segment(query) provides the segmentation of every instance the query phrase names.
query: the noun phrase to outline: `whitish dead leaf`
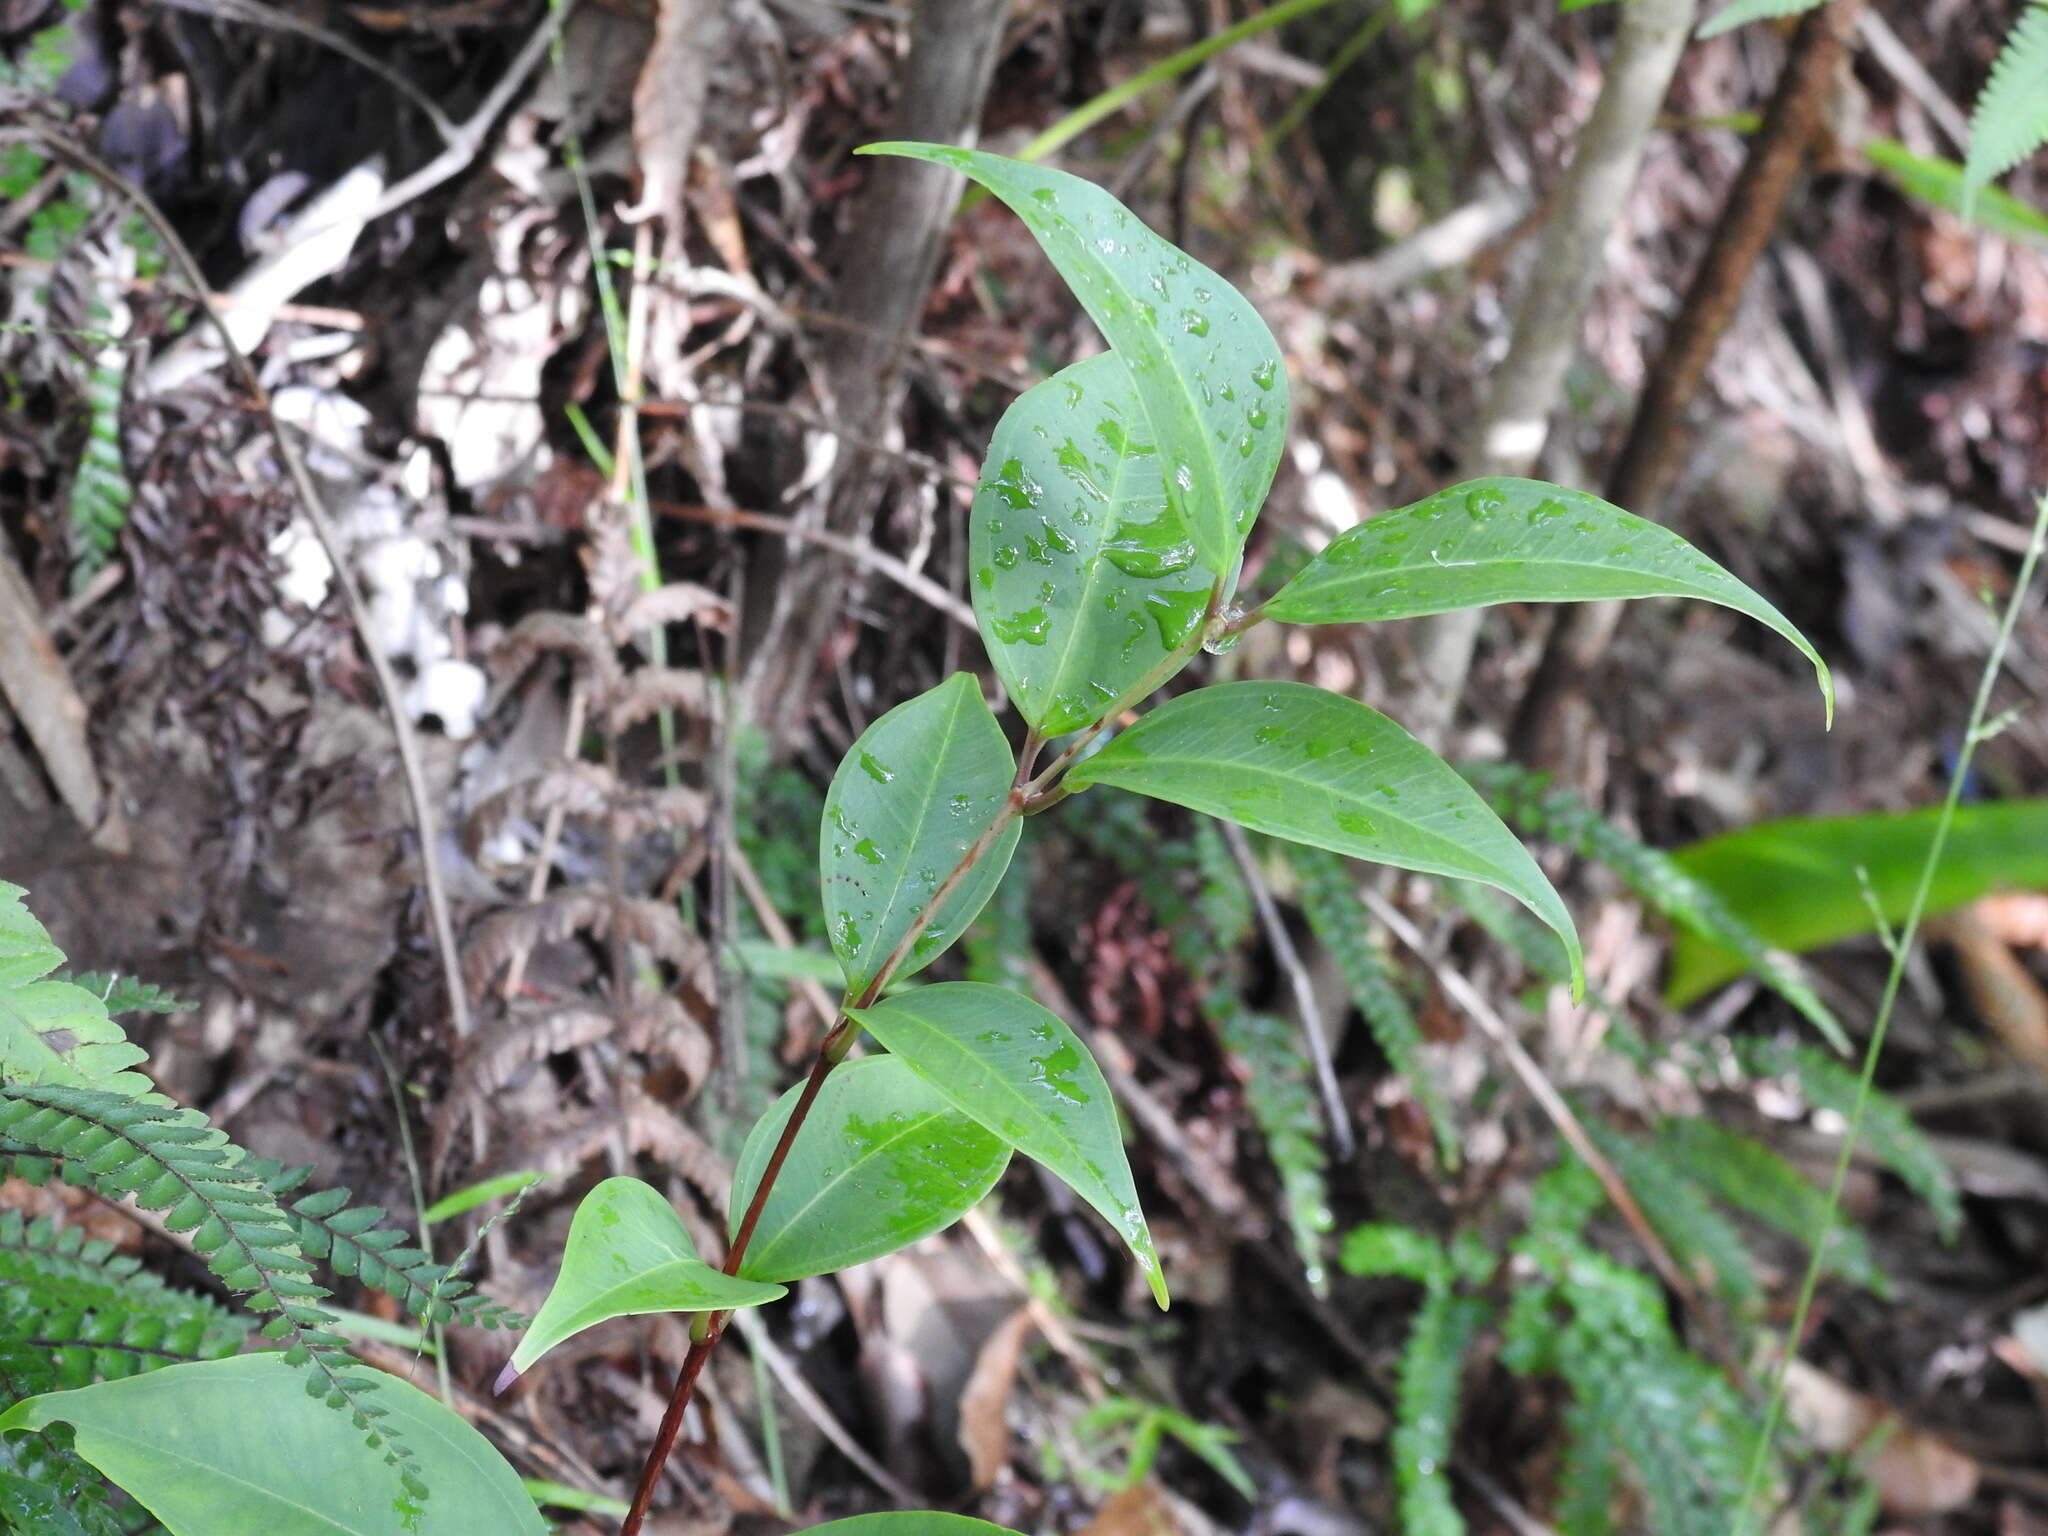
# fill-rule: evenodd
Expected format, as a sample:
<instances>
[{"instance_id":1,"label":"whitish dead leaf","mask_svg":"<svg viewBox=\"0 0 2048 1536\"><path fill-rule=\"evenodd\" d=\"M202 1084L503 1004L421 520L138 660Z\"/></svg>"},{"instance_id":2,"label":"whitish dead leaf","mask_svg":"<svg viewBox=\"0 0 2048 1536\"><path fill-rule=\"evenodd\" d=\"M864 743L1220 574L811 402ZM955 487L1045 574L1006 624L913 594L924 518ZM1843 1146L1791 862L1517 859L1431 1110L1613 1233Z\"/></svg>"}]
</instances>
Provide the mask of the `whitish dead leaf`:
<instances>
[{"instance_id":1,"label":"whitish dead leaf","mask_svg":"<svg viewBox=\"0 0 2048 1536\"><path fill-rule=\"evenodd\" d=\"M1814 1367L1795 1360L1786 1377L1787 1418L1821 1450L1843 1454L1882 1437L1866 1466L1889 1514L1906 1517L1936 1514L1960 1507L1974 1496L1981 1475L1976 1461L1937 1438L1907 1426L1882 1402L1850 1389Z\"/></svg>"},{"instance_id":2,"label":"whitish dead leaf","mask_svg":"<svg viewBox=\"0 0 2048 1536\"><path fill-rule=\"evenodd\" d=\"M1938 1514L1960 1508L1974 1497L1981 1473L1974 1459L1931 1436L1902 1427L1879 1448L1869 1468L1888 1513L1908 1517Z\"/></svg>"},{"instance_id":3,"label":"whitish dead leaf","mask_svg":"<svg viewBox=\"0 0 2048 1536\"><path fill-rule=\"evenodd\" d=\"M661 0L653 44L634 88L632 138L642 177L640 202L624 216L634 223L656 215L667 221L671 243L679 241L683 190L701 122L719 28L714 23L721 7L712 0Z\"/></svg>"},{"instance_id":4,"label":"whitish dead leaf","mask_svg":"<svg viewBox=\"0 0 2048 1536\"><path fill-rule=\"evenodd\" d=\"M1022 1346L1034 1326L1028 1308L1021 1308L994 1331L981 1348L960 1399L958 1439L970 1462L972 1489L979 1494L994 1486L1007 1460L1010 1440L1007 1410L1014 1387Z\"/></svg>"},{"instance_id":5,"label":"whitish dead leaf","mask_svg":"<svg viewBox=\"0 0 2048 1536\"><path fill-rule=\"evenodd\" d=\"M1098 1511L1080 1536L1179 1536L1179 1524L1162 1490L1148 1480L1113 1495Z\"/></svg>"}]
</instances>

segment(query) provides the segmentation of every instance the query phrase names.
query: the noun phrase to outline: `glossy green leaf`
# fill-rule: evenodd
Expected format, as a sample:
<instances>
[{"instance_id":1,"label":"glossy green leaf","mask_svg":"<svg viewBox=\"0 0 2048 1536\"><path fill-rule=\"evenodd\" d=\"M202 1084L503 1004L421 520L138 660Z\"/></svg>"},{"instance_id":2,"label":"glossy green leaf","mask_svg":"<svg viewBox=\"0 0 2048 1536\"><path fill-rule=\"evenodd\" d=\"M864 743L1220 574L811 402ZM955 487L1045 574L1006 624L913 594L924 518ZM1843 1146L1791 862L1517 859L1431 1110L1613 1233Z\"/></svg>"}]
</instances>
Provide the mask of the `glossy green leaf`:
<instances>
[{"instance_id":1,"label":"glossy green leaf","mask_svg":"<svg viewBox=\"0 0 2048 1536\"><path fill-rule=\"evenodd\" d=\"M1073 365L1021 395L1001 419L991 443L970 523L971 594L984 641L1021 715L1050 736L1091 724L1185 641L1202 621L1212 583L1180 518L1166 506L1159 456L1128 373L1115 354L1103 354Z\"/></svg>"},{"instance_id":2,"label":"glossy green leaf","mask_svg":"<svg viewBox=\"0 0 2048 1536\"><path fill-rule=\"evenodd\" d=\"M1552 602L1673 596L1701 599L1745 613L1780 634L1812 662L1832 717L1832 682L1819 654L1776 608L1677 535L1594 496L1536 480L1498 476L1465 482L1355 526L1335 539L1262 609L1271 619L1311 623L1358 622L1411 617L1506 602Z\"/></svg>"},{"instance_id":3,"label":"glossy green leaf","mask_svg":"<svg viewBox=\"0 0 2048 1536\"><path fill-rule=\"evenodd\" d=\"M841 762L827 794L821 831L820 866L828 935L845 971L848 992L857 995L872 981L963 857L1002 815L1012 786L1016 762L972 675L958 672L938 686L890 710L866 730ZM1011 816L987 851L912 946L894 975L901 979L928 964L971 923L999 882L1014 849L1022 822Z\"/></svg>"},{"instance_id":4,"label":"glossy green leaf","mask_svg":"<svg viewBox=\"0 0 2048 1536\"><path fill-rule=\"evenodd\" d=\"M1871 899L1893 925L1904 919L1939 817L1938 807L1904 813L1828 818L1795 818L1764 823L1677 849L1672 856L1685 872L1712 890L1774 949L1798 953L1875 930ZM1998 890L2048 890L2048 798L1959 807L1929 893L1928 917L1952 910ZM1666 997L1681 1007L1744 972L1741 958L1690 931L1677 934ZM1868 876L1868 897L1859 869Z\"/></svg>"},{"instance_id":5,"label":"glossy green leaf","mask_svg":"<svg viewBox=\"0 0 2048 1536\"><path fill-rule=\"evenodd\" d=\"M598 1184L581 1202L574 1216L557 1281L518 1345L496 1387L501 1390L545 1352L587 1328L616 1317L675 1312L701 1312L762 1305L785 1295L783 1286L727 1276L700 1259L678 1213L659 1191L639 1179L615 1176Z\"/></svg>"},{"instance_id":6,"label":"glossy green leaf","mask_svg":"<svg viewBox=\"0 0 2048 1536\"><path fill-rule=\"evenodd\" d=\"M1068 774L1070 785L1111 784L1220 817L1271 835L1370 861L1482 882L1518 899L1556 932L1570 955L1575 982L1582 977L1582 956L1569 912L1529 853L1458 773L1400 727L1364 704L1300 683L1246 681L1199 689L1153 710Z\"/></svg>"},{"instance_id":7,"label":"glossy green leaf","mask_svg":"<svg viewBox=\"0 0 2048 1536\"><path fill-rule=\"evenodd\" d=\"M1009 1162L1010 1147L957 1109L898 1058L882 1056L846 1062L828 1075L769 1195L740 1271L744 1277L782 1282L828 1273L895 1251L951 1224L985 1197ZM731 1210L735 1232L801 1092L800 1086L784 1094L751 1130L735 1166Z\"/></svg>"},{"instance_id":8,"label":"glossy green leaf","mask_svg":"<svg viewBox=\"0 0 2048 1536\"><path fill-rule=\"evenodd\" d=\"M39 1429L59 1421L73 1425L77 1452L152 1513L173 1536L541 1536L547 1529L505 1458L460 1416L405 1381L376 1372L364 1402L386 1411L376 1424L414 1451L430 1496L422 1510L403 1499L397 1476L346 1414L307 1394L307 1373L268 1352L164 1368L121 1380L27 1399L0 1416L0 1430Z\"/></svg>"},{"instance_id":9,"label":"glossy green leaf","mask_svg":"<svg viewBox=\"0 0 2048 1536\"><path fill-rule=\"evenodd\" d=\"M1165 1283L1126 1158L1111 1091L1090 1052L1063 1020L1028 998L1001 987L961 981L928 986L850 1015L957 1109L1058 1176L1116 1229L1138 1260L1162 1309L1168 1304Z\"/></svg>"},{"instance_id":10,"label":"glossy green leaf","mask_svg":"<svg viewBox=\"0 0 2048 1536\"><path fill-rule=\"evenodd\" d=\"M931 1511L904 1511L872 1514L834 1521L802 1531L798 1536L1018 1536L1017 1532L970 1517Z\"/></svg>"},{"instance_id":11,"label":"glossy green leaf","mask_svg":"<svg viewBox=\"0 0 2048 1536\"><path fill-rule=\"evenodd\" d=\"M990 154L940 145L893 142L865 146L861 153L900 154L952 167L980 183L1019 215L1129 370L1161 453L1166 499L1190 534L1202 565L1215 576L1229 577L1272 481L1286 437L1288 406L1284 361L1274 337L1254 308L1233 286L1152 232L1108 192L1073 175Z\"/></svg>"}]
</instances>

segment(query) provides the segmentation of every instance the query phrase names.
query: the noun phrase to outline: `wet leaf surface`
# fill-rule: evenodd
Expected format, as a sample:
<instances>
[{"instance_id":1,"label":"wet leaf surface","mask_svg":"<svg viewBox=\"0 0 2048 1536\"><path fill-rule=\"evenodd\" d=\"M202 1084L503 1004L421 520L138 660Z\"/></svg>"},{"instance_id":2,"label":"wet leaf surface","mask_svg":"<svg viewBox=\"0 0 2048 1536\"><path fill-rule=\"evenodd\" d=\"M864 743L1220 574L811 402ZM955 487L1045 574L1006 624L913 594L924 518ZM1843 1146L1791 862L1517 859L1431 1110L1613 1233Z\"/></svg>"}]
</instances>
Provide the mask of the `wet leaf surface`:
<instances>
[{"instance_id":1,"label":"wet leaf surface","mask_svg":"<svg viewBox=\"0 0 2048 1536\"><path fill-rule=\"evenodd\" d=\"M1137 1258L1161 1307L1168 1303L1165 1282L1126 1159L1112 1095L1093 1056L1065 1022L1030 999L1000 987L966 982L927 986L853 1014L878 1041L962 1112L1057 1175L1112 1225Z\"/></svg>"},{"instance_id":2,"label":"wet leaf surface","mask_svg":"<svg viewBox=\"0 0 2048 1536\"><path fill-rule=\"evenodd\" d=\"M1111 784L1188 807L1282 838L1412 870L1481 881L1521 901L1563 939L1578 977L1583 963L1573 922L1562 901L1527 851L1455 770L1391 720L1362 704L1301 683L1239 681L1194 691L1153 710L1070 773L1071 785Z\"/></svg>"},{"instance_id":3,"label":"wet leaf surface","mask_svg":"<svg viewBox=\"0 0 2048 1536\"><path fill-rule=\"evenodd\" d=\"M1012 784L1015 760L973 677L959 672L937 687L890 710L865 731L839 766L827 796L820 836L820 866L828 935L845 971L849 994L857 994L871 981L966 853L1001 814ZM982 909L1009 863L1022 824L1013 818L923 931L895 973L898 978L918 971L944 950Z\"/></svg>"},{"instance_id":4,"label":"wet leaf surface","mask_svg":"<svg viewBox=\"0 0 2048 1536\"><path fill-rule=\"evenodd\" d=\"M774 1185L740 1271L744 1277L782 1282L830 1272L898 1250L949 1225L983 1199L1007 1165L1011 1148L957 1109L899 1059L883 1056L847 1062L828 1075ZM786 1092L750 1132L735 1167L731 1208L736 1231L802 1088Z\"/></svg>"},{"instance_id":5,"label":"wet leaf surface","mask_svg":"<svg viewBox=\"0 0 2048 1536\"><path fill-rule=\"evenodd\" d=\"M970 584L975 610L992 658L1022 717L1052 736L1092 723L1186 639L1203 618L1212 581L1181 518L1167 506L1161 460L1129 374L1115 354L1103 354L1067 368L1016 399L995 431L970 521Z\"/></svg>"},{"instance_id":6,"label":"wet leaf surface","mask_svg":"<svg viewBox=\"0 0 2048 1536\"><path fill-rule=\"evenodd\" d=\"M906 155L955 168L980 183L1019 215L1128 369L1160 449L1166 501L1187 528L1205 569L1228 578L1270 486L1287 436L1288 396L1284 359L1265 321L1235 287L1151 231L1107 191L1070 174L985 153L938 145L892 142L866 146L862 152Z\"/></svg>"},{"instance_id":7,"label":"wet leaf surface","mask_svg":"<svg viewBox=\"0 0 2048 1536\"><path fill-rule=\"evenodd\" d=\"M1831 715L1833 700L1829 671L1814 648L1776 608L1673 532L1585 493L1530 479L1499 477L1460 483L1407 507L1381 514L1342 533L1264 607L1269 619L1311 623L1358 622L1403 618L1506 602L1550 602L1680 596L1709 601L1746 614L1782 635L1813 663Z\"/></svg>"}]
</instances>

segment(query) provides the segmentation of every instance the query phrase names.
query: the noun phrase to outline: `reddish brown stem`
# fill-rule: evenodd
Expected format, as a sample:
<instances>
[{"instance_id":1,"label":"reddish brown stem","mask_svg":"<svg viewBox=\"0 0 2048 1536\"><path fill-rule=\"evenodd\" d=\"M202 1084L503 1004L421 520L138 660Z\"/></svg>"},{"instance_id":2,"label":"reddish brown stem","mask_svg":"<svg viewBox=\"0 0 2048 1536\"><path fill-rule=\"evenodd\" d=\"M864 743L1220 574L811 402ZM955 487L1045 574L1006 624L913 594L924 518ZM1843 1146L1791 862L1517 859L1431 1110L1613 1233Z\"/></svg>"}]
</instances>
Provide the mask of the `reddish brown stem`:
<instances>
[{"instance_id":1,"label":"reddish brown stem","mask_svg":"<svg viewBox=\"0 0 2048 1536\"><path fill-rule=\"evenodd\" d=\"M737 1276L769 1195L829 1072L843 1059L853 1037L849 1021L843 1019L825 1036L810 1074L758 1182L722 1267L724 1273ZM630 1510L621 1528L621 1536L638 1536L663 1470L672 1450L704 1363L722 1335L730 1312L711 1313L702 1337L694 1338L680 1369L666 1411L642 1471Z\"/></svg>"}]
</instances>

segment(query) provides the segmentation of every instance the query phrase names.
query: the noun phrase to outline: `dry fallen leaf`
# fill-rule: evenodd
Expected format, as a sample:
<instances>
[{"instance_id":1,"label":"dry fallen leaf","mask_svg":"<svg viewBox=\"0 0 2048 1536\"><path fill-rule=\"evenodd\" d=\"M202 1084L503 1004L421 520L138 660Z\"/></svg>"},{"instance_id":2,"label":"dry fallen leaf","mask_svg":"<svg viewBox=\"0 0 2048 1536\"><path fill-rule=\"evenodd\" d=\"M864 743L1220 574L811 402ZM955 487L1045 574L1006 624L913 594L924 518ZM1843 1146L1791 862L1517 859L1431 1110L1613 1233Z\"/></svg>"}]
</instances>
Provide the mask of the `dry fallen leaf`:
<instances>
[{"instance_id":1,"label":"dry fallen leaf","mask_svg":"<svg viewBox=\"0 0 2048 1536\"><path fill-rule=\"evenodd\" d=\"M1161 1490L1148 1479L1118 1493L1104 1503L1080 1536L1179 1536L1179 1524Z\"/></svg>"},{"instance_id":2,"label":"dry fallen leaf","mask_svg":"<svg viewBox=\"0 0 2048 1536\"><path fill-rule=\"evenodd\" d=\"M972 1489L978 1494L993 1487L1008 1458L1010 1437L1007 1413L1022 1348L1034 1325L1028 1308L1020 1308L991 1334L981 1348L960 1399L958 1439L970 1462Z\"/></svg>"},{"instance_id":3,"label":"dry fallen leaf","mask_svg":"<svg viewBox=\"0 0 2048 1536\"><path fill-rule=\"evenodd\" d=\"M1865 1466L1879 1490L1886 1511L1901 1518L1937 1514L1960 1507L1974 1496L1981 1472L1976 1461L1933 1436L1908 1427L1882 1402L1850 1389L1813 1366L1795 1360L1786 1377L1787 1418L1821 1450L1846 1453L1881 1437Z\"/></svg>"}]
</instances>

